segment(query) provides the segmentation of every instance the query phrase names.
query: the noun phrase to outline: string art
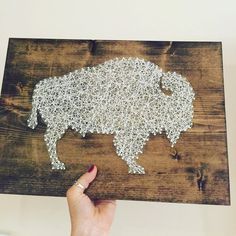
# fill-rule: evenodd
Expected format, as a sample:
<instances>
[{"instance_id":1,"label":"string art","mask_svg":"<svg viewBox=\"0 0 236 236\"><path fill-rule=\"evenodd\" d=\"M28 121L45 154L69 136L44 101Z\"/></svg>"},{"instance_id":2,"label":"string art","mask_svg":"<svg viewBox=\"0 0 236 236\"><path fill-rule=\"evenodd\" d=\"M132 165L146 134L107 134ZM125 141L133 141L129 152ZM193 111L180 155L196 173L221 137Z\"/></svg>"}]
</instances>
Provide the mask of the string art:
<instances>
[{"instance_id":1,"label":"string art","mask_svg":"<svg viewBox=\"0 0 236 236\"><path fill-rule=\"evenodd\" d=\"M79 69L62 76L46 78L37 83L33 91L32 104L32 111L28 121L28 126L34 129L37 125L37 118L38 112L47 126L46 132L44 138L47 145L52 167L52 169L65 169L65 164L58 159L56 148L57 142L61 138L68 128L71 128L84 136L88 133L114 134L113 142L116 149L116 153L126 162L129 168L129 173L136 174L145 174L144 168L137 163L138 155L142 153L143 147L149 138L150 134L160 134L164 131L173 148L179 138L181 133L192 127L193 111L193 101L195 98L195 94L191 85L186 78L175 72L163 72L159 66L151 62L138 58L115 58L93 67L88 67ZM172 94L165 94L164 89L169 90Z\"/></svg>"}]
</instances>

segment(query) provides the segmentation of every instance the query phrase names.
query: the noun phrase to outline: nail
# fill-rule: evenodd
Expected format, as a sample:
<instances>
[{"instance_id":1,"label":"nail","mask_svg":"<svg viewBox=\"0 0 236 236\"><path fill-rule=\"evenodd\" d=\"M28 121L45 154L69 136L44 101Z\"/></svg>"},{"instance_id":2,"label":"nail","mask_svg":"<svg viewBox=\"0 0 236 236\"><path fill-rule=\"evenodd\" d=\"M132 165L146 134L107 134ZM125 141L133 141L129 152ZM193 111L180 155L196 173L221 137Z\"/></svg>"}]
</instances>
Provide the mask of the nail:
<instances>
[{"instance_id":1,"label":"nail","mask_svg":"<svg viewBox=\"0 0 236 236\"><path fill-rule=\"evenodd\" d=\"M93 163L88 169L87 172L92 172L95 166Z\"/></svg>"}]
</instances>

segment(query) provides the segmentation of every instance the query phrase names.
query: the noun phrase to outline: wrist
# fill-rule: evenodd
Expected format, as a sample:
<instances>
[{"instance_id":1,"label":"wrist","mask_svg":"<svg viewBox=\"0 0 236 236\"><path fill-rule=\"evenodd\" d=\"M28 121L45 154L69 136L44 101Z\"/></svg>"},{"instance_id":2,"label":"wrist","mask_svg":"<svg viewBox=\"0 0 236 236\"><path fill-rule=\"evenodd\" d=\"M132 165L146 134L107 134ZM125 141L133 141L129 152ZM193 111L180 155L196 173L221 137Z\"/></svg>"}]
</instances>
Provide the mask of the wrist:
<instances>
[{"instance_id":1,"label":"wrist","mask_svg":"<svg viewBox=\"0 0 236 236\"><path fill-rule=\"evenodd\" d=\"M72 229L71 232L71 236L108 236L108 232L103 231L98 229L94 229L95 228L91 229L83 230L79 229L81 230Z\"/></svg>"}]
</instances>

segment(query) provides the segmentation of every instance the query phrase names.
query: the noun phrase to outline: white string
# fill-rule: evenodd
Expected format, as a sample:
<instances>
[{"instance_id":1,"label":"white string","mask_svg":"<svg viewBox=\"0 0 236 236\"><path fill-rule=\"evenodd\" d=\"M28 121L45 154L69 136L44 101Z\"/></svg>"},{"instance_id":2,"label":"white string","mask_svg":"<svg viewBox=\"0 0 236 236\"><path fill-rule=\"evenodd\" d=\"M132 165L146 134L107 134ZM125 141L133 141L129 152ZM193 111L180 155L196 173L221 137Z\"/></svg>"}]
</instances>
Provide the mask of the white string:
<instances>
[{"instance_id":1,"label":"white string","mask_svg":"<svg viewBox=\"0 0 236 236\"><path fill-rule=\"evenodd\" d=\"M48 78L40 81L36 86L33 93L32 112L28 120L28 126L34 129L37 124L37 110L48 127L45 136L53 169L65 169L64 163L60 162L57 157L56 148L56 143L62 136L69 127L80 133L83 137L87 133L93 133L114 134L114 144L117 153L122 159L126 161L129 167L129 172L141 174L145 173L144 168L137 164L135 160L142 151L144 145L148 140L149 135L165 132L173 147L182 132L192 127L194 91L192 87L186 79L179 74L170 72L164 73L156 64L137 58L115 58L117 59L107 61L94 67L83 68L59 77ZM170 90L172 94L167 96L161 88Z\"/></svg>"}]
</instances>

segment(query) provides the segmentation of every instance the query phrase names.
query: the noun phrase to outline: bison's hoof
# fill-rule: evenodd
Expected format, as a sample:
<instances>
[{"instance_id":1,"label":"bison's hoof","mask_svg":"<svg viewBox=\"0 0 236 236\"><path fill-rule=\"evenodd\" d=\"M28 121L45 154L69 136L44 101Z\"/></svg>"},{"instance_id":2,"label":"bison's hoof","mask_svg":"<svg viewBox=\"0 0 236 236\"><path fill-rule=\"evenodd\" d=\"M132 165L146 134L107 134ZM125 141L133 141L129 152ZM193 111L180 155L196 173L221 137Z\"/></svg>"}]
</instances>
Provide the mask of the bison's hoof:
<instances>
[{"instance_id":1,"label":"bison's hoof","mask_svg":"<svg viewBox=\"0 0 236 236\"><path fill-rule=\"evenodd\" d=\"M130 165L129 172L131 174L145 174L145 171L143 167L139 165L135 164L131 166Z\"/></svg>"},{"instance_id":2,"label":"bison's hoof","mask_svg":"<svg viewBox=\"0 0 236 236\"><path fill-rule=\"evenodd\" d=\"M65 170L65 164L62 162L57 162L52 164L52 169L61 170Z\"/></svg>"}]
</instances>

